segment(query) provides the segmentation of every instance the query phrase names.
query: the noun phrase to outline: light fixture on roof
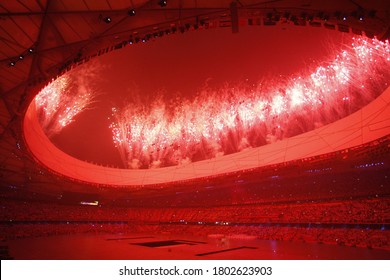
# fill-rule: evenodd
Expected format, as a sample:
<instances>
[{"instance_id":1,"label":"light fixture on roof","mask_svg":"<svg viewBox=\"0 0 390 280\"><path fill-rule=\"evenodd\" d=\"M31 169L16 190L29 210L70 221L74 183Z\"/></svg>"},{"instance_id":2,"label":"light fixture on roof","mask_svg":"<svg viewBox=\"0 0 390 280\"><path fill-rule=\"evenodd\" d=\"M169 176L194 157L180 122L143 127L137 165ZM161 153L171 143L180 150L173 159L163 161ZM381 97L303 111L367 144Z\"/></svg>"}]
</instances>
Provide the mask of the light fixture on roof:
<instances>
[{"instance_id":1,"label":"light fixture on roof","mask_svg":"<svg viewBox=\"0 0 390 280\"><path fill-rule=\"evenodd\" d=\"M366 12L364 10L360 9L357 10L352 12L351 15L354 18L360 21L363 21L365 17Z\"/></svg>"},{"instance_id":2,"label":"light fixture on roof","mask_svg":"<svg viewBox=\"0 0 390 280\"><path fill-rule=\"evenodd\" d=\"M29 53L33 53L34 52L34 48L32 47L31 46L28 50Z\"/></svg>"},{"instance_id":3,"label":"light fixture on roof","mask_svg":"<svg viewBox=\"0 0 390 280\"><path fill-rule=\"evenodd\" d=\"M12 67L16 65L16 62L15 61L11 61L9 64L10 67Z\"/></svg>"},{"instance_id":4,"label":"light fixture on roof","mask_svg":"<svg viewBox=\"0 0 390 280\"><path fill-rule=\"evenodd\" d=\"M24 59L24 55L22 54L20 55L19 56L19 60L23 60Z\"/></svg>"},{"instance_id":5,"label":"light fixture on roof","mask_svg":"<svg viewBox=\"0 0 390 280\"><path fill-rule=\"evenodd\" d=\"M131 16L135 16L136 15L136 11L134 9L130 9L128 12L128 15Z\"/></svg>"},{"instance_id":6,"label":"light fixture on roof","mask_svg":"<svg viewBox=\"0 0 390 280\"><path fill-rule=\"evenodd\" d=\"M109 16L105 17L104 16L103 21L108 24L111 23L112 20L111 17L107 17Z\"/></svg>"},{"instance_id":7,"label":"light fixture on roof","mask_svg":"<svg viewBox=\"0 0 390 280\"><path fill-rule=\"evenodd\" d=\"M167 1L165 0L159 0L158 3L158 4L160 7L164 7L167 6Z\"/></svg>"}]
</instances>

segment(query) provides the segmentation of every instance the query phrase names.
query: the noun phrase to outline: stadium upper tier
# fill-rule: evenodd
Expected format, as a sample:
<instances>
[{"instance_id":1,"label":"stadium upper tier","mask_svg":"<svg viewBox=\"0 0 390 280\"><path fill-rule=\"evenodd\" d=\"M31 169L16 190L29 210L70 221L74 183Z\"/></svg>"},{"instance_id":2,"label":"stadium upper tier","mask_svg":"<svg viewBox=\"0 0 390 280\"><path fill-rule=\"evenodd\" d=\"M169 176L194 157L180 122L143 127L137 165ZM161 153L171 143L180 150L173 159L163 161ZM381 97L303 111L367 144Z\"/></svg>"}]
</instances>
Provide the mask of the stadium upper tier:
<instances>
[{"instance_id":1,"label":"stadium upper tier","mask_svg":"<svg viewBox=\"0 0 390 280\"><path fill-rule=\"evenodd\" d=\"M71 157L53 145L43 131L38 121L34 101L30 106L26 113L24 121L24 136L30 150L36 160L54 172L80 181L98 184L120 186L140 186L190 180L212 176L227 174L233 172L286 162L294 160L326 154L364 144L390 134L390 86L375 100L360 110L342 119L317 129L261 147L248 149L241 152L178 166L150 169L141 169L135 170L112 168L91 164Z\"/></svg>"}]
</instances>

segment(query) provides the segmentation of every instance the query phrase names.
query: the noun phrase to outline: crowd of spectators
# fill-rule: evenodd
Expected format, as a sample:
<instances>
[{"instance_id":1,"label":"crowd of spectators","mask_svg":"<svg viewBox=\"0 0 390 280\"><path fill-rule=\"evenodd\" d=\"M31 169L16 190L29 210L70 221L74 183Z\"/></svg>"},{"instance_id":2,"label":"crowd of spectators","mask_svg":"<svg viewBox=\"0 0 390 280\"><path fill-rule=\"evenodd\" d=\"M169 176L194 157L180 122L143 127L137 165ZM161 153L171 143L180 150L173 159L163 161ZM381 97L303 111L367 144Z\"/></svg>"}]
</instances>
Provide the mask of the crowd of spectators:
<instances>
[{"instance_id":1,"label":"crowd of spectators","mask_svg":"<svg viewBox=\"0 0 390 280\"><path fill-rule=\"evenodd\" d=\"M18 202L7 200L1 201L0 221L62 221L66 222L75 221L108 221L113 222L117 221L128 222L212 222L257 223L349 223L379 224L390 223L390 214L388 210L390 205L390 197L373 198L322 201L273 203L236 205L212 207L178 207L132 208L101 206L66 205L40 202Z\"/></svg>"},{"instance_id":2,"label":"crowd of spectators","mask_svg":"<svg viewBox=\"0 0 390 280\"><path fill-rule=\"evenodd\" d=\"M110 233L115 234L122 233L127 234L141 232L159 233L192 234L197 232L203 235L220 234L226 236L242 236L270 240L282 240L326 243L333 244L390 249L390 232L389 228L390 220L390 214L388 210L390 205L390 197L351 199L333 201L293 202L210 207L132 208L100 206L65 205L40 202L18 202L7 200L1 201L0 223L1 239L32 237L65 234L77 234L82 233L97 234Z\"/></svg>"},{"instance_id":3,"label":"crowd of spectators","mask_svg":"<svg viewBox=\"0 0 390 280\"><path fill-rule=\"evenodd\" d=\"M104 223L106 224L98 223L69 223L66 222L62 223L20 223L16 224L0 225L1 235L2 240L13 239L58 235L88 234L123 233L131 233L130 229L127 224L113 223Z\"/></svg>"}]
</instances>

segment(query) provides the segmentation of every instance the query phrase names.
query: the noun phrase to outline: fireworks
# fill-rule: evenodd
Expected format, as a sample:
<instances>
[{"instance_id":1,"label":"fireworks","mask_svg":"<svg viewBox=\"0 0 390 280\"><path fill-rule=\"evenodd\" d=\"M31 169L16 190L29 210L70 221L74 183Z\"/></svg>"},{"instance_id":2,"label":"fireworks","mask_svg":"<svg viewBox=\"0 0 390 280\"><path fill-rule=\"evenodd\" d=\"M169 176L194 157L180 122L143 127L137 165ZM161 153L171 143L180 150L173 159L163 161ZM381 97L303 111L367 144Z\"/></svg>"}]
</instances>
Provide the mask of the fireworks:
<instances>
[{"instance_id":1,"label":"fireworks","mask_svg":"<svg viewBox=\"0 0 390 280\"><path fill-rule=\"evenodd\" d=\"M348 115L376 97L386 87L389 79L390 53L389 43L361 37L354 38L351 46L342 51L332 60L318 67L306 75L301 75L280 81L266 84L260 82L251 89L227 88L216 90L203 90L192 100L182 99L168 105L160 98L152 104L144 105L129 104L124 110L113 109L111 129L113 134L113 140L120 153L127 168L149 168L182 164L192 161L201 160L240 151L247 148L259 146L308 131Z\"/></svg>"},{"instance_id":2,"label":"fireworks","mask_svg":"<svg viewBox=\"0 0 390 280\"><path fill-rule=\"evenodd\" d=\"M92 69L97 67L90 67L86 70L84 66L84 70L80 69L65 74L57 79L52 81L49 85L42 89L40 93L35 98L35 102L37 109L38 118L43 129L48 136L51 137L57 134L65 127L75 120L73 119L89 106L93 101L95 94L91 88L89 80L92 75Z\"/></svg>"}]
</instances>

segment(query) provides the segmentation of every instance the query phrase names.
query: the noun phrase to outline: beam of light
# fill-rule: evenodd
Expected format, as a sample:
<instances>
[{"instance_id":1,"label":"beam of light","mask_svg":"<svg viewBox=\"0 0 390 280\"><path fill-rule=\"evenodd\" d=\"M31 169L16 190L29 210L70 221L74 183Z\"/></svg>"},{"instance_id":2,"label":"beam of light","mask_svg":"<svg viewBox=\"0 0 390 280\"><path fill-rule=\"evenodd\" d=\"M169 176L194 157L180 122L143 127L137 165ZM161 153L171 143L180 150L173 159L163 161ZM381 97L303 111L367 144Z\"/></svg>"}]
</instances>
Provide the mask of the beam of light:
<instances>
[{"instance_id":1,"label":"beam of light","mask_svg":"<svg viewBox=\"0 0 390 280\"><path fill-rule=\"evenodd\" d=\"M89 81L93 74L93 67L89 66L88 68L84 67L69 72L54 80L41 90L35 98L35 102L37 110L38 118L43 129L48 137L50 138L59 133L67 126L74 121L76 116L78 115L92 104L96 93L92 88Z\"/></svg>"},{"instance_id":2,"label":"beam of light","mask_svg":"<svg viewBox=\"0 0 390 280\"><path fill-rule=\"evenodd\" d=\"M183 164L193 161L207 159L270 143L308 131L339 119L355 111L372 100L385 89L390 78L390 51L389 42L360 37L353 39L351 44L328 61L314 69L303 72L299 75L282 81L255 84L251 89L236 87L216 90L208 89L198 93L197 98L175 100L170 106L160 98L152 104L130 104L121 110L113 107L111 128L114 142L120 153L124 164L129 168L150 168Z\"/></svg>"}]
</instances>

